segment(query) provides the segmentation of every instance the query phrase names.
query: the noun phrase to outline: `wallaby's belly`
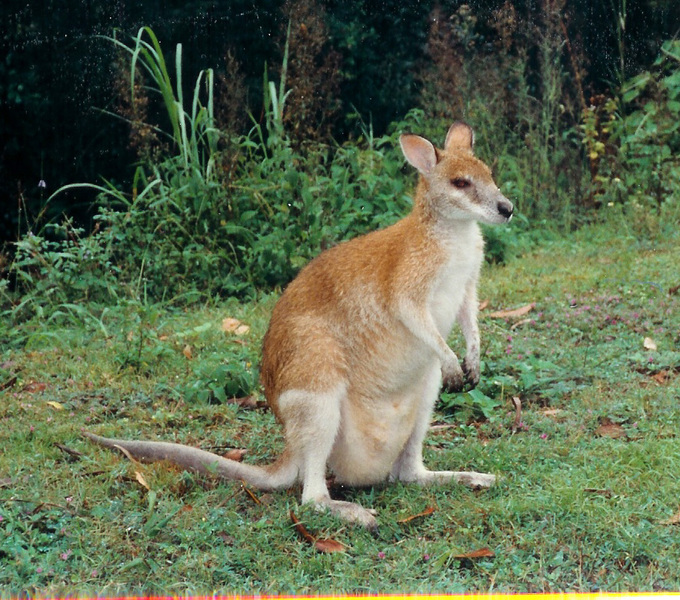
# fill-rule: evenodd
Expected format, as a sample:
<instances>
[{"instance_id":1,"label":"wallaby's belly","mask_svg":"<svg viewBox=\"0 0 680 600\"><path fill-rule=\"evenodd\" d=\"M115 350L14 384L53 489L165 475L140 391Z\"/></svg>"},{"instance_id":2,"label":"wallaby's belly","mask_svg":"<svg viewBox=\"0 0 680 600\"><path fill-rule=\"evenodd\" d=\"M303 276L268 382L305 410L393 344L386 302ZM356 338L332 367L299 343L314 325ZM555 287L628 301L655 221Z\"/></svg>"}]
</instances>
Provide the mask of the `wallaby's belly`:
<instances>
[{"instance_id":1,"label":"wallaby's belly","mask_svg":"<svg viewBox=\"0 0 680 600\"><path fill-rule=\"evenodd\" d=\"M419 419L429 418L431 407L436 398L428 391L434 388L438 389L441 376L440 362L433 353L417 346L420 351L397 356L392 365L396 368L387 369L368 382L350 382L347 396L341 408L341 423L329 462L330 467L339 482L354 485L368 485L386 480L392 468L408 441Z\"/></svg>"}]
</instances>

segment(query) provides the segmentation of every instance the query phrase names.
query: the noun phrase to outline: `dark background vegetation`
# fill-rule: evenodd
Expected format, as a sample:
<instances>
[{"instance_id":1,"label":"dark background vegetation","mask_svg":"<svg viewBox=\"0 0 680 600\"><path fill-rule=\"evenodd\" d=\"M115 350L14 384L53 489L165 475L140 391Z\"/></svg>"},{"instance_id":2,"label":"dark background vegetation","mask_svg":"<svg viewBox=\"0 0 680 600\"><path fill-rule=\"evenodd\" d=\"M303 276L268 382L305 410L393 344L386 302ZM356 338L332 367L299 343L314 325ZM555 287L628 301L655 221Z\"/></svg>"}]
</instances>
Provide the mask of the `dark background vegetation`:
<instances>
[{"instance_id":1,"label":"dark background vegetation","mask_svg":"<svg viewBox=\"0 0 680 600\"><path fill-rule=\"evenodd\" d=\"M463 3L404 0L310 0L285 4L279 0L181 1L71 0L30 2L7 0L0 9L2 26L0 76L0 240L12 241L25 232L41 209L45 197L63 184L78 181L97 182L101 177L120 182L130 179L136 154L128 145L128 125L103 115L99 109L116 110L119 97L116 49L96 37L118 31L133 35L141 25L150 25L169 53L179 41L184 44L184 63L187 74L210 67L226 78L216 106L227 127L248 129L247 110L261 118L262 75L265 62L272 70L280 67L287 19L297 16L296 31L321 18L324 29L316 59L332 70L327 77L328 115L316 115L324 125L317 134L342 141L357 133L358 120L348 117L357 113L381 135L391 122L419 104L428 57L428 21L436 10L447 16L455 13ZM661 42L675 35L680 21L680 4L672 0L628 0L623 42L625 49L623 74L616 22L621 3L610 1L569 0L557 6L581 74L585 98L610 90L624 77L638 71L656 57ZM515 41L504 48L494 23L496 11L509 4L502 0L468 1L477 22L468 42L477 54L488 52L528 52L528 66L536 71L529 81L540 87L536 39ZM64 194L51 204L49 217L66 211L87 224L92 216L91 192ZM522 24L515 37L541 26L547 1L515 0L512 5ZM571 82L576 86L569 55L562 56ZM299 77L319 86L314 73L299 73ZM46 181L47 188L37 187L40 180Z\"/></svg>"}]
</instances>

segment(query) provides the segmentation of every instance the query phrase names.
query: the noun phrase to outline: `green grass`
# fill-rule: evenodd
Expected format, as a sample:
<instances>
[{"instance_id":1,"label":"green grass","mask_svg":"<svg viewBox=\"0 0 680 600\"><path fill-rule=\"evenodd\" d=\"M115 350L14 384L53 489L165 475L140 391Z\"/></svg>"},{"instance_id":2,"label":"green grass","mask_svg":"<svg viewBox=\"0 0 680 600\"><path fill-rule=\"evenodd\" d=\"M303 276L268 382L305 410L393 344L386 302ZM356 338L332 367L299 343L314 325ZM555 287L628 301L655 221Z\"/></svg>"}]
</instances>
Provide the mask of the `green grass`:
<instances>
[{"instance_id":1,"label":"green grass","mask_svg":"<svg viewBox=\"0 0 680 600\"><path fill-rule=\"evenodd\" d=\"M252 375L274 296L246 305L228 302L186 310L130 302L120 307L83 307L78 316L28 324L15 337L21 343L0 353L0 594L185 593L429 592L654 591L680 588L680 525L664 523L679 511L680 435L680 294L668 291L679 283L677 264L680 239L636 236L623 226L589 227L565 239L545 242L503 266L486 267L479 298L490 303L481 318L484 371L480 390L498 405L486 420L473 407L437 413L438 428L426 440L428 466L496 472L503 478L493 490L477 492L454 486L420 488L398 484L364 490L337 490L341 494L379 511L380 528L374 535L298 504L299 490L252 496L237 483L219 483L159 465L136 466L121 455L95 447L80 436L81 427L108 435L174 440L210 448L248 448L247 461L270 461L282 448L282 434L268 410L247 410L201 397L196 387L209 387L216 363L226 362L235 374ZM288 515L291 508L311 532L347 545L346 553L319 554L298 536ZM487 317L491 311L530 304L536 306L520 323ZM224 317L235 317L252 327L244 336L225 335L220 326ZM511 396L522 399L521 427L514 434ZM458 556L486 547L494 556L468 559ZM434 513L400 523L432 506ZM645 337L656 343L656 351L644 348ZM83 453L72 457L55 444ZM149 490L136 479L135 471L141 471ZM213 379L227 383L224 372Z\"/></svg>"}]
</instances>

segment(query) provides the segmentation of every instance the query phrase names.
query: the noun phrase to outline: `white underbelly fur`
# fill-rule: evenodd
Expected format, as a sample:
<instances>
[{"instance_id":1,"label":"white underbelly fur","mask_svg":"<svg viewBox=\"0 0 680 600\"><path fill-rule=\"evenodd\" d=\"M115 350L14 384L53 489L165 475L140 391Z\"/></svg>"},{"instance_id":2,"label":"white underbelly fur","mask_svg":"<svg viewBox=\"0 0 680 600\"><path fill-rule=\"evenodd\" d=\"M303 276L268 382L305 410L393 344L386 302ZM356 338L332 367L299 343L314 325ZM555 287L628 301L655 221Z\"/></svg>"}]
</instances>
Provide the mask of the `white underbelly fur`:
<instances>
[{"instance_id":1,"label":"white underbelly fur","mask_svg":"<svg viewBox=\"0 0 680 600\"><path fill-rule=\"evenodd\" d=\"M387 391L383 394L373 393L370 398L350 388L342 406L340 428L328 464L339 482L354 485L365 485L382 482L386 479L412 433L422 411L429 415L437 395L426 397L429 389L439 389L441 378L441 362L432 354L428 363L410 371L410 384ZM393 374L403 381L406 373Z\"/></svg>"}]
</instances>

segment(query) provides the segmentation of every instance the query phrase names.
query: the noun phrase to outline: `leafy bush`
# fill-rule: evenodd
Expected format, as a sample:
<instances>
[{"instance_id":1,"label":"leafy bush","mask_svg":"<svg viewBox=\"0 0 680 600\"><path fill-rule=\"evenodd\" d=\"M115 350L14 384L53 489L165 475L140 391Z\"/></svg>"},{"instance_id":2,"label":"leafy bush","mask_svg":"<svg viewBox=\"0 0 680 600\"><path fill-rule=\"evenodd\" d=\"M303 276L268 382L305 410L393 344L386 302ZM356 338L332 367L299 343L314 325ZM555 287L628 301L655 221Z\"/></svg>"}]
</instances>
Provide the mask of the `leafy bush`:
<instances>
[{"instance_id":1,"label":"leafy bush","mask_svg":"<svg viewBox=\"0 0 680 600\"><path fill-rule=\"evenodd\" d=\"M255 358L248 349L241 349L241 351L228 356L226 362L224 351L216 352L200 361L193 369L193 376L183 391L183 397L189 402L224 402L231 398L242 398L252 394L258 389L258 377L259 373Z\"/></svg>"},{"instance_id":2,"label":"leafy bush","mask_svg":"<svg viewBox=\"0 0 680 600\"><path fill-rule=\"evenodd\" d=\"M251 295L257 289L285 285L308 260L327 247L398 219L409 205L399 152L397 134L422 118L422 113L412 112L405 121L394 126L389 134L376 139L368 128L360 140L333 147L318 143L299 149L291 143L284 127L284 108L289 92L286 88L286 56L278 89L265 72L264 123L255 122L248 136L230 137L214 128L211 71L198 74L189 103L183 93L181 44L176 48L174 83L160 45L151 28L141 28L130 46L107 37L130 57L130 105L147 105L146 93L160 100L168 131L152 124L145 126L166 142L142 153L129 193L113 185L73 184L57 192L78 187L97 191L96 229L88 236L69 222L49 226L20 240L12 269L25 311L39 313L47 306L71 304L84 300L107 302L129 299L194 301L199 297ZM146 86L138 84L141 76L151 79Z\"/></svg>"},{"instance_id":3,"label":"leafy bush","mask_svg":"<svg viewBox=\"0 0 680 600\"><path fill-rule=\"evenodd\" d=\"M679 204L678 191L680 183L680 55L680 41L672 40L663 44L660 55L653 65L653 69L645 71L625 82L618 98L603 98L585 111L582 128L584 143L588 151L594 183L594 192L600 203L612 206L620 206L637 217L633 220L643 227L652 218L673 211L677 214Z\"/></svg>"},{"instance_id":4,"label":"leafy bush","mask_svg":"<svg viewBox=\"0 0 680 600\"><path fill-rule=\"evenodd\" d=\"M97 235L85 236L81 228L74 227L70 220L59 224L48 224L43 235L35 235L31 232L17 243L15 261L13 266L21 288L31 290L33 295L40 296L51 303L60 302L67 302L75 298L86 300L91 297L99 297L105 294L115 294L117 267L111 263L106 247L101 244Z\"/></svg>"}]
</instances>

